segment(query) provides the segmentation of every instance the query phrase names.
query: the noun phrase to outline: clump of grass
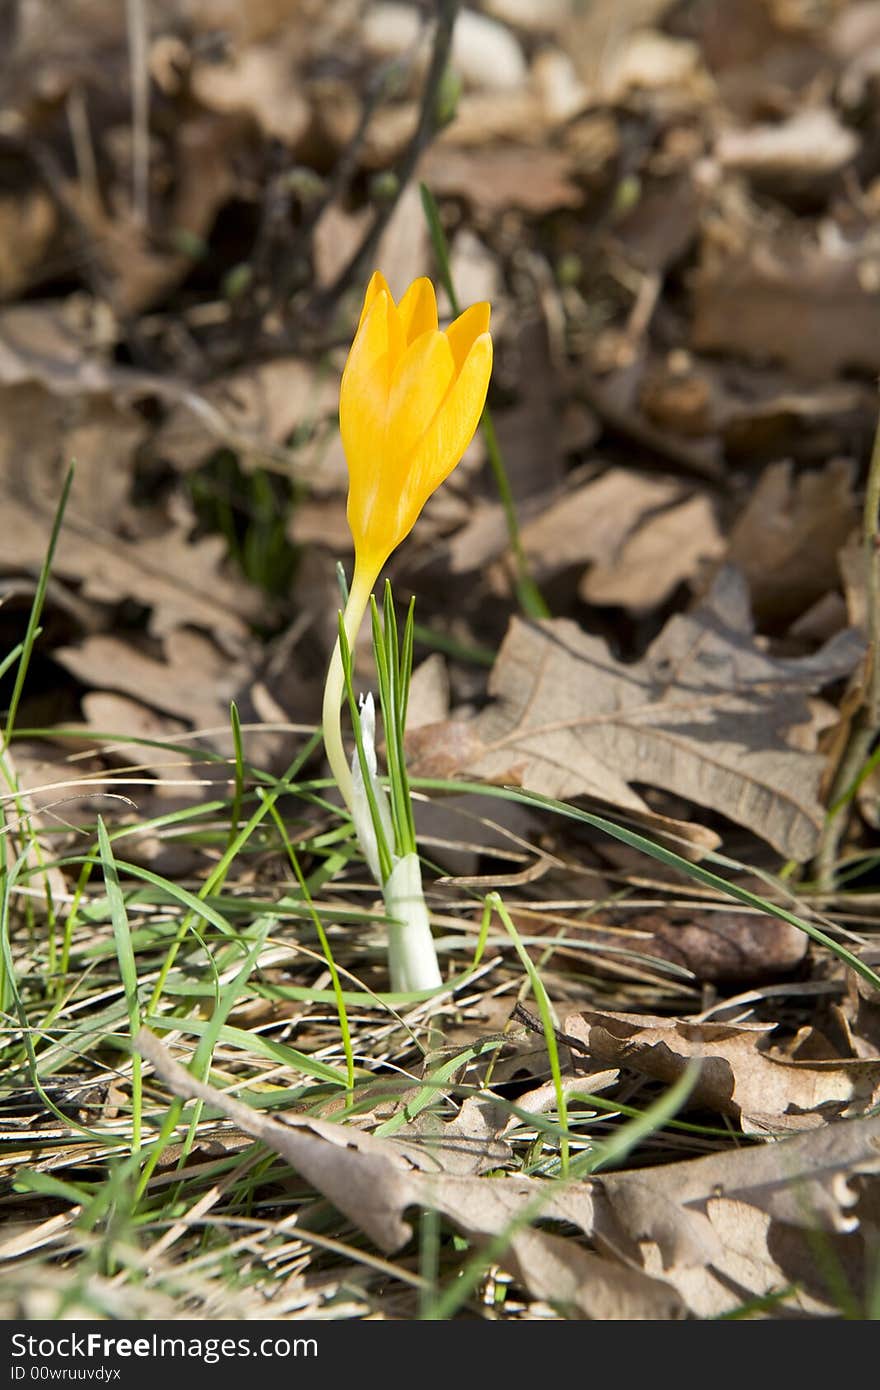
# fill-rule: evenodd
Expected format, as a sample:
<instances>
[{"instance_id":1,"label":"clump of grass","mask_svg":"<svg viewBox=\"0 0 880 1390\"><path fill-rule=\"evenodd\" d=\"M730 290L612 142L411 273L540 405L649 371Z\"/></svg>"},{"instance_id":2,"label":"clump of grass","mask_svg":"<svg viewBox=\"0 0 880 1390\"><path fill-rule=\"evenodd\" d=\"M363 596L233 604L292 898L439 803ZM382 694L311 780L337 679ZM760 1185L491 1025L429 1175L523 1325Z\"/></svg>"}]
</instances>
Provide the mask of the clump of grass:
<instances>
[{"instance_id":1,"label":"clump of grass","mask_svg":"<svg viewBox=\"0 0 880 1390\"><path fill-rule=\"evenodd\" d=\"M429 1113L449 1119L466 1097L489 1093L510 1118L504 1171L565 1183L626 1160L662 1157L669 1134L688 1139L696 1152L730 1143L725 1130L678 1121L692 1076L659 1098L646 1087L621 1095L582 1096L565 1083L553 1001L656 1009L695 1006L700 995L687 972L631 950L586 946L567 930L591 904L573 904L554 935L529 936L522 926L535 899L458 885L428 889L445 981L438 990L391 992L384 959L387 922L348 821L340 817L326 781L310 774L318 735L305 733L289 767L277 777L247 760L249 731L232 709L227 752L187 741L123 740L198 769L212 763L209 797L151 816L138 811L139 769L116 768L103 814L77 831L36 815L14 776L15 738L59 731L19 730L17 719L69 485L67 480L24 637L3 663L15 675L2 752L5 864L0 891L2 1203L11 1235L0 1243L0 1311L8 1316L248 1317L273 1316L529 1316L529 1299L495 1276L505 1237L478 1251L428 1213L413 1247L394 1260L382 1258L277 1157L246 1139L205 1104L173 1098L142 1063L133 1041L143 1023L175 1048L193 1072L257 1110L329 1118L389 1137ZM677 871L680 881L796 925L822 950L879 988L877 973L779 879L762 895L736 881L746 867L715 853L696 865L633 831L575 807L510 788L421 780L416 792L454 791L518 801L550 823L573 819ZM516 1088L495 1085L498 1060L514 1043L507 1028L486 1031L484 1014L506 1017L531 996L547 1056L539 1078L552 1080L555 1105L538 1116L518 1106ZM189 853L192 869L176 878L159 872L143 849L147 839ZM89 789L72 754L70 790ZM102 744L98 736L68 729L65 737ZM582 952L576 970L562 948ZM215 779L218 761L228 770L225 785Z\"/></svg>"}]
</instances>

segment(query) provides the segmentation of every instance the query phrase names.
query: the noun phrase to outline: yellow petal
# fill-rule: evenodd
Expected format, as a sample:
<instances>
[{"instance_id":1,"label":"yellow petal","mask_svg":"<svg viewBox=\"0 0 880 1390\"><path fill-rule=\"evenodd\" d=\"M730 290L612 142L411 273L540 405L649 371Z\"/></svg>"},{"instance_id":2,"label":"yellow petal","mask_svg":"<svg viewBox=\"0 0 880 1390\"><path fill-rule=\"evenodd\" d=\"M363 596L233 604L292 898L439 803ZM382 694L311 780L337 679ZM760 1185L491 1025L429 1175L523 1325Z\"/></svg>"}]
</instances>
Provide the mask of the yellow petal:
<instances>
[{"instance_id":1,"label":"yellow petal","mask_svg":"<svg viewBox=\"0 0 880 1390\"><path fill-rule=\"evenodd\" d=\"M412 282L400 301L398 309L407 345L424 333L438 328L438 318L435 292L432 282L427 277L421 277Z\"/></svg>"},{"instance_id":2,"label":"yellow petal","mask_svg":"<svg viewBox=\"0 0 880 1390\"><path fill-rule=\"evenodd\" d=\"M382 275L377 271L367 287L360 321L343 375L340 393L340 427L349 470L348 518L355 544L356 573L377 575L390 554L409 532L428 498L456 466L476 429L485 401L492 362L488 303L471 306L443 334L438 330L435 291L427 278L414 281L397 306Z\"/></svg>"},{"instance_id":3,"label":"yellow petal","mask_svg":"<svg viewBox=\"0 0 880 1390\"><path fill-rule=\"evenodd\" d=\"M489 330L490 306L486 301L471 306L449 325L446 331L457 370L460 371L475 340Z\"/></svg>"},{"instance_id":4,"label":"yellow petal","mask_svg":"<svg viewBox=\"0 0 880 1390\"><path fill-rule=\"evenodd\" d=\"M489 333L479 336L473 344L460 373L454 380L443 402L417 444L407 464L407 484L399 519L402 529L395 545L409 532L426 501L457 465L474 434L484 407L492 365L492 342Z\"/></svg>"},{"instance_id":5,"label":"yellow petal","mask_svg":"<svg viewBox=\"0 0 880 1390\"><path fill-rule=\"evenodd\" d=\"M366 289L362 308L358 324L358 331L363 323L368 311L379 294L384 291L391 301L392 297L390 289L382 272L377 270L373 273Z\"/></svg>"},{"instance_id":6,"label":"yellow petal","mask_svg":"<svg viewBox=\"0 0 880 1390\"><path fill-rule=\"evenodd\" d=\"M341 436L353 486L365 468L380 466L384 445L391 372L389 352L389 312L390 298L386 292L379 292L372 302L356 335L342 376L339 411Z\"/></svg>"},{"instance_id":7,"label":"yellow petal","mask_svg":"<svg viewBox=\"0 0 880 1390\"><path fill-rule=\"evenodd\" d=\"M437 331L430 331L423 334L408 346L403 356L395 367L390 386L388 410L386 420L386 440L384 464L389 476L389 486L395 486L392 477L398 462L407 459L446 396L454 375L453 357L445 335ZM396 481L401 488L407 488L407 479L403 477Z\"/></svg>"}]
</instances>

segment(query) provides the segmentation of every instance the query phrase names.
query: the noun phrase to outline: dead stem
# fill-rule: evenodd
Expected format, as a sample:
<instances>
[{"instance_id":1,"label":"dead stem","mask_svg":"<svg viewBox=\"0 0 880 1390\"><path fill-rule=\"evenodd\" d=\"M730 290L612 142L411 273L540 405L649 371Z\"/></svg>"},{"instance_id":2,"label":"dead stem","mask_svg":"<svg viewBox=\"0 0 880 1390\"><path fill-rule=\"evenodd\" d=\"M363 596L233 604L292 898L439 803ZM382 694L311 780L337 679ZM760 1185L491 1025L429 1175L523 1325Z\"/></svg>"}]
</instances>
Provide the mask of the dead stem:
<instances>
[{"instance_id":1,"label":"dead stem","mask_svg":"<svg viewBox=\"0 0 880 1390\"><path fill-rule=\"evenodd\" d=\"M394 212L400 194L410 181L422 153L436 133L438 94L447 67L455 23L461 0L439 0L430 66L425 81L417 126L410 141L393 171L396 194L382 202L358 246L334 282L320 297L321 303L335 303L341 294L361 277L363 268L372 262L375 246Z\"/></svg>"}]
</instances>

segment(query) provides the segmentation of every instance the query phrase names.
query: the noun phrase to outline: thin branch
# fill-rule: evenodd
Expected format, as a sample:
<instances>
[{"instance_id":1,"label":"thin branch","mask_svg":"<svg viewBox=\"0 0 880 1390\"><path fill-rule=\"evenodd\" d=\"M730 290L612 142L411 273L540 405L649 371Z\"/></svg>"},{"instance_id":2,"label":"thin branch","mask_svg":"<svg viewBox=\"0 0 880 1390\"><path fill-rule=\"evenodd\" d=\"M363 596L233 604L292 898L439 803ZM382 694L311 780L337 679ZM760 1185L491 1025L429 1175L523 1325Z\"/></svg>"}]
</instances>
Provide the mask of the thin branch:
<instances>
[{"instance_id":1,"label":"thin branch","mask_svg":"<svg viewBox=\"0 0 880 1390\"><path fill-rule=\"evenodd\" d=\"M148 31L145 0L126 0L126 8L131 89L132 127L132 204L135 217L143 227L147 227L149 216L149 94Z\"/></svg>"},{"instance_id":2,"label":"thin branch","mask_svg":"<svg viewBox=\"0 0 880 1390\"><path fill-rule=\"evenodd\" d=\"M437 18L431 59L425 81L418 122L412 137L393 171L395 182L395 195L379 206L370 225L357 248L332 285L318 295L310 307L313 314L333 303L354 283L360 278L374 255L375 248L392 215L401 194L413 175L421 155L436 133L439 90L448 64L454 27L461 0L437 0Z\"/></svg>"}]
</instances>

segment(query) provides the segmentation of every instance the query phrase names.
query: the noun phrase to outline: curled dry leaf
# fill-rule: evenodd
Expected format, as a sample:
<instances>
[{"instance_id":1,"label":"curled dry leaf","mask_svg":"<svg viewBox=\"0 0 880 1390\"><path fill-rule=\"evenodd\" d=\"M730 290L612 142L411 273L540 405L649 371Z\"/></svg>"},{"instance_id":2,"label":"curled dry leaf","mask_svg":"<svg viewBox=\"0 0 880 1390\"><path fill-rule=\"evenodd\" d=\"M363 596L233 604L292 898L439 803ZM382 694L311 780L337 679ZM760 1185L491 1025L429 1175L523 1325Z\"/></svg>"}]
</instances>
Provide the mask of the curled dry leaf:
<instances>
[{"instance_id":1,"label":"curled dry leaf","mask_svg":"<svg viewBox=\"0 0 880 1390\"><path fill-rule=\"evenodd\" d=\"M639 949L688 969L700 980L744 984L765 982L769 979L790 972L803 961L809 943L806 934L787 922L760 914L741 911L706 909L696 904L688 909L667 908L662 911L610 913L612 920L619 920L620 925L648 938L638 942ZM609 914L599 913L592 920L605 920Z\"/></svg>"},{"instance_id":2,"label":"curled dry leaf","mask_svg":"<svg viewBox=\"0 0 880 1390\"><path fill-rule=\"evenodd\" d=\"M707 238L701 265L693 280L694 300L693 346L700 351L737 353L754 362L780 361L795 373L811 380L824 381L852 368L874 374L880 370L880 299L862 266L871 259L868 245L848 244L832 254L815 245L805 244L789 230L776 241L758 233L741 248Z\"/></svg>"},{"instance_id":3,"label":"curled dry leaf","mask_svg":"<svg viewBox=\"0 0 880 1390\"><path fill-rule=\"evenodd\" d=\"M402 1147L350 1127L301 1116L275 1120L195 1078L179 1065L153 1034L143 1028L136 1046L174 1093L184 1098L203 1100L280 1155L384 1251L399 1250L413 1234L405 1213L412 1207L435 1209L472 1240L505 1237L504 1253L496 1257L537 1297L562 1301L570 1315L596 1318L671 1318L688 1311L732 1311L749 1295L762 1297L793 1281L816 1282L802 1234L804 1229L841 1242L846 1253L864 1255L860 1226L865 1185L880 1173L880 1117L833 1124L789 1141L730 1151L660 1167L606 1175L567 1185L522 1176L480 1177L417 1170ZM597 1247L595 1252L530 1225L546 1219L573 1224ZM749 1252L743 1233L760 1232L763 1240Z\"/></svg>"},{"instance_id":4,"label":"curled dry leaf","mask_svg":"<svg viewBox=\"0 0 880 1390\"><path fill-rule=\"evenodd\" d=\"M849 460L832 459L823 469L794 476L791 462L783 461L769 465L760 476L746 506L732 528L728 545L728 558L742 570L748 580L752 606L756 618L775 623L790 622L839 583L838 554L857 522L853 466Z\"/></svg>"},{"instance_id":5,"label":"curled dry leaf","mask_svg":"<svg viewBox=\"0 0 880 1390\"><path fill-rule=\"evenodd\" d=\"M308 128L310 117L309 105L294 82L295 72L291 55L276 43L257 44L227 54L224 62L200 61L194 67L191 80L194 95L205 106L218 112L245 112L252 117L267 138L276 139L291 147L296 147Z\"/></svg>"},{"instance_id":6,"label":"curled dry leaf","mask_svg":"<svg viewBox=\"0 0 880 1390\"><path fill-rule=\"evenodd\" d=\"M665 600L680 582L696 577L704 563L721 555L723 547L709 499L700 493L687 497L687 489L674 479L643 475L628 469L613 468L552 498L521 527L521 542L534 576L540 582L570 567L590 564L580 583L580 595L588 602L620 605L635 611L648 611ZM505 552L509 541L500 506L480 508L449 542L451 567L455 573L476 570Z\"/></svg>"},{"instance_id":7,"label":"curled dry leaf","mask_svg":"<svg viewBox=\"0 0 880 1390\"><path fill-rule=\"evenodd\" d=\"M609 563L592 567L584 577L579 587L580 596L587 602L601 605L619 605L637 613L650 611L670 596L679 584L698 575L703 565L722 554L723 544L709 499L704 495L696 494L656 515L649 517L625 543Z\"/></svg>"},{"instance_id":8,"label":"curled dry leaf","mask_svg":"<svg viewBox=\"0 0 880 1390\"><path fill-rule=\"evenodd\" d=\"M584 794L625 809L648 810L631 783L646 783L709 807L751 829L787 857L804 861L814 854L825 816L817 794L823 758L791 746L792 730L811 721L807 693L850 673L860 658L864 642L854 630L840 634L809 658L775 659L762 652L752 634L744 581L734 570L723 569L705 603L691 614L674 617L638 663L617 663L602 640L585 633L571 621L511 622L488 685L495 702L470 721L454 721L418 732L418 751L424 764L439 751L448 777L454 772L524 787L560 800Z\"/></svg>"},{"instance_id":9,"label":"curled dry leaf","mask_svg":"<svg viewBox=\"0 0 880 1390\"><path fill-rule=\"evenodd\" d=\"M566 152L543 149L538 160L534 148L528 145L466 149L452 148L442 142L431 149L424 159L425 176L437 196L465 198L484 215L498 215L511 207L536 216L560 208L579 208L585 195L574 180L574 160Z\"/></svg>"},{"instance_id":10,"label":"curled dry leaf","mask_svg":"<svg viewBox=\"0 0 880 1390\"><path fill-rule=\"evenodd\" d=\"M565 1020L564 1031L582 1040L593 1062L623 1066L670 1084L682 1074L691 1058L702 1058L701 1074L690 1099L696 1104L746 1122L752 1114L761 1117L762 1126L773 1117L807 1113L830 1107L847 1115L860 1114L880 1097L880 1062L846 1059L830 1062L798 1062L762 1047L775 1025L714 1023L586 1010Z\"/></svg>"},{"instance_id":11,"label":"curled dry leaf","mask_svg":"<svg viewBox=\"0 0 880 1390\"><path fill-rule=\"evenodd\" d=\"M810 178L835 172L850 161L858 151L859 143L853 131L844 125L830 108L819 107L798 112L783 122L773 125L756 125L747 129L722 131L716 146L716 155L723 166L760 178L795 179L800 183Z\"/></svg>"},{"instance_id":12,"label":"curled dry leaf","mask_svg":"<svg viewBox=\"0 0 880 1390\"><path fill-rule=\"evenodd\" d=\"M821 1277L831 1267L816 1256L819 1251L854 1274L850 1290L856 1299L864 1288L866 1247L860 1219L870 1211L870 1196L880 1172L880 1116L834 1123L785 1141L719 1153L688 1161L603 1177L600 1182L608 1208L595 1207L606 1240L617 1240L618 1247L673 1284L696 1314L706 1316L732 1310L750 1297L766 1295L792 1285L804 1286L809 1293L796 1292L793 1301L798 1310L833 1311L837 1295L832 1281Z\"/></svg>"},{"instance_id":13,"label":"curled dry leaf","mask_svg":"<svg viewBox=\"0 0 880 1390\"><path fill-rule=\"evenodd\" d=\"M57 661L91 689L112 690L184 720L196 727L227 728L229 721L229 701L240 693L251 669L245 660L235 661L207 636L187 628L181 628L166 634L161 656L149 655L117 637L101 634L90 637L75 647L60 647L54 654Z\"/></svg>"}]
</instances>

